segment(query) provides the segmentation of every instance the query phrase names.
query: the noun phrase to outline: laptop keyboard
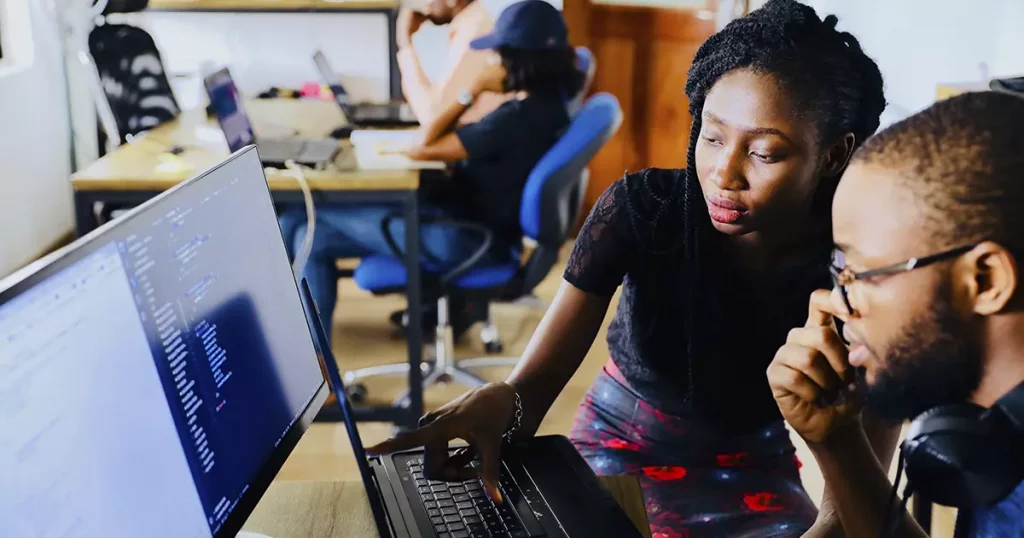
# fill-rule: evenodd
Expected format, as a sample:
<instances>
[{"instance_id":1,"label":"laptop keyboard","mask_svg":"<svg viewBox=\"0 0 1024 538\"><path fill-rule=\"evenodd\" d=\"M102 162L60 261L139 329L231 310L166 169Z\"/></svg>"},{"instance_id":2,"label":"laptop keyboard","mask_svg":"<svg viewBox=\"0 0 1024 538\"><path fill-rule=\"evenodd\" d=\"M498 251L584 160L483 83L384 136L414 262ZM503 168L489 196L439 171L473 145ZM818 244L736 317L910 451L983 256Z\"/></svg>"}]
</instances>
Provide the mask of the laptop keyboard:
<instances>
[{"instance_id":1,"label":"laptop keyboard","mask_svg":"<svg viewBox=\"0 0 1024 538\"><path fill-rule=\"evenodd\" d=\"M480 479L476 478L462 482L449 482L429 480L424 477L421 456L407 459L405 465L413 479L419 496L438 538L529 538L546 536L534 516L520 490L504 468L501 473L500 487L505 503L494 504L485 493ZM526 521L519 515L524 511ZM520 507L519 513L513 506Z\"/></svg>"}]
</instances>

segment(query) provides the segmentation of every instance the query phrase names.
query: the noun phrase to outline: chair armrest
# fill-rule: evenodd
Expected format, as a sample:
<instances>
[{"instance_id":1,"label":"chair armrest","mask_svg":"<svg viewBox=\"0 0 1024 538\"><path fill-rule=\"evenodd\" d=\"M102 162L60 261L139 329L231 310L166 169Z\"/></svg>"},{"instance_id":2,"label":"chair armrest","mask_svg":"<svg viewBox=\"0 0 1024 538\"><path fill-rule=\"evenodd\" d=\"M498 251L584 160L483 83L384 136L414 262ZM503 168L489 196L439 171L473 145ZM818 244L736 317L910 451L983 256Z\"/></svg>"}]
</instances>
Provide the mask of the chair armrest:
<instances>
[{"instance_id":1,"label":"chair armrest","mask_svg":"<svg viewBox=\"0 0 1024 538\"><path fill-rule=\"evenodd\" d=\"M477 223L445 217L425 215L420 215L420 223L427 223L442 224L477 233L482 237L483 243L468 258L451 270L441 275L439 284L446 286L478 263L486 254L493 242L493 232L484 226ZM398 245L390 230L390 224L394 219L402 217L402 213L397 211L387 215L382 219L381 226L384 239L393 254L400 259L404 259L405 253ZM420 245L423 256L433 263L443 265L442 261Z\"/></svg>"}]
</instances>

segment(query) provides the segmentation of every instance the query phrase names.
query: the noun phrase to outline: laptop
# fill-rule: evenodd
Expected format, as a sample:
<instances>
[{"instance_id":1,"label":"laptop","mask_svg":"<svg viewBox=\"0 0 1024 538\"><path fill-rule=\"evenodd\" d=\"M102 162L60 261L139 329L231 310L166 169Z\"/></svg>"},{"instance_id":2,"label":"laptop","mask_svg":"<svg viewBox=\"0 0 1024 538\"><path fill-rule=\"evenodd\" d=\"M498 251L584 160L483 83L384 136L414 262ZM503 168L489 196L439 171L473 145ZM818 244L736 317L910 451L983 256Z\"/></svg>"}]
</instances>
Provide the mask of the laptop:
<instances>
[{"instance_id":1,"label":"laptop","mask_svg":"<svg viewBox=\"0 0 1024 538\"><path fill-rule=\"evenodd\" d=\"M52 255L0 281L0 533L0 537L55 536L70 538L224 538L236 536L329 393L304 314L257 150L249 146L207 172L164 193Z\"/></svg>"},{"instance_id":2,"label":"laptop","mask_svg":"<svg viewBox=\"0 0 1024 538\"><path fill-rule=\"evenodd\" d=\"M354 103L341 83L340 78L330 65L322 51L316 51L313 58L323 82L329 86L339 106L349 122L359 127L414 127L420 124L407 103Z\"/></svg>"},{"instance_id":3,"label":"laptop","mask_svg":"<svg viewBox=\"0 0 1024 538\"><path fill-rule=\"evenodd\" d=\"M204 83L212 109L225 136L231 152L235 152L248 145L255 144L264 163L281 169L289 159L299 164L312 167L332 161L340 147L339 141L330 138L316 139L288 138L282 139L257 138L252 124L244 108L243 100L228 69L223 68L204 77Z\"/></svg>"},{"instance_id":4,"label":"laptop","mask_svg":"<svg viewBox=\"0 0 1024 538\"><path fill-rule=\"evenodd\" d=\"M474 538L603 537L630 538L642 536L626 514L601 484L586 462L564 436L539 436L520 446L508 447L504 450L499 488L506 502L497 505L488 499L479 479L457 482L432 481L423 475L423 450L398 452L387 456L367 458L341 377L306 281L302 278L300 285L304 308L343 418L380 536L384 538Z\"/></svg>"}]
</instances>

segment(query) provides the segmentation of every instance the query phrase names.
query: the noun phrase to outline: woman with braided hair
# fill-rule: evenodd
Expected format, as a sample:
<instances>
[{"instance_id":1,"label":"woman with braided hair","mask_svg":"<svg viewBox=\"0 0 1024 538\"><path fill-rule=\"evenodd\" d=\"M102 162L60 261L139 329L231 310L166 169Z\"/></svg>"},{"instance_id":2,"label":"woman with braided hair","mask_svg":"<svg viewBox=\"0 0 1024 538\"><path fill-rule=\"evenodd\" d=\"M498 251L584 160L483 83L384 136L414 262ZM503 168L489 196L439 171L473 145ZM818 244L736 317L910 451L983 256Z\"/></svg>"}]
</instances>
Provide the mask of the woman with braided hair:
<instances>
[{"instance_id":1,"label":"woman with braided hair","mask_svg":"<svg viewBox=\"0 0 1024 538\"><path fill-rule=\"evenodd\" d=\"M641 480L654 537L763 537L842 534L838 519L831 514L828 487L819 512L801 484L793 446L764 374L791 327L803 325L810 292L830 284L828 269L831 247L830 205L833 193L852 153L876 130L885 105L881 73L852 35L837 30L834 15L821 20L811 8L792 0L771 0L762 8L733 22L705 42L695 56L686 87L693 121L685 170L650 169L626 175L602 194L581 230L555 300L508 381L476 388L424 417L420 427L372 448L377 454L420 445L427 448L427 473L444 479L465 476L467 458L479 452L485 490L498 499L497 468L503 433L522 438L531 436L590 348L617 288L622 287L618 308L607 333L611 358L581 404L569 437L598 474L634 474ZM888 464L895 442L894 432L865 419L864 426L884 466ZM473 450L449 458L445 448L452 438L467 439Z\"/></svg>"}]
</instances>

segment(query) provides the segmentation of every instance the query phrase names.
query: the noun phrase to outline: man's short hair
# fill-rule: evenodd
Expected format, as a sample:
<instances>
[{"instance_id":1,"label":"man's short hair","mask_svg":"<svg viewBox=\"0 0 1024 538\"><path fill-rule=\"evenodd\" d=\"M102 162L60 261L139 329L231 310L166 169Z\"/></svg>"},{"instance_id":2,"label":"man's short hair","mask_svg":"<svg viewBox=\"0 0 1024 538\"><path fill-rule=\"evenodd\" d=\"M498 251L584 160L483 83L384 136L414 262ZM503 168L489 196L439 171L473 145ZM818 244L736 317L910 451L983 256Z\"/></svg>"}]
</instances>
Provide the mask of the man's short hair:
<instances>
[{"instance_id":1,"label":"man's short hair","mask_svg":"<svg viewBox=\"0 0 1024 538\"><path fill-rule=\"evenodd\" d=\"M926 217L933 241L949 247L985 240L992 240L1009 247L1016 245L1024 247L1024 111L1024 98L993 92L966 93L934 104L925 110L890 126L871 138L855 154L852 162L879 165L895 172L907 188L917 196Z\"/></svg>"}]
</instances>

